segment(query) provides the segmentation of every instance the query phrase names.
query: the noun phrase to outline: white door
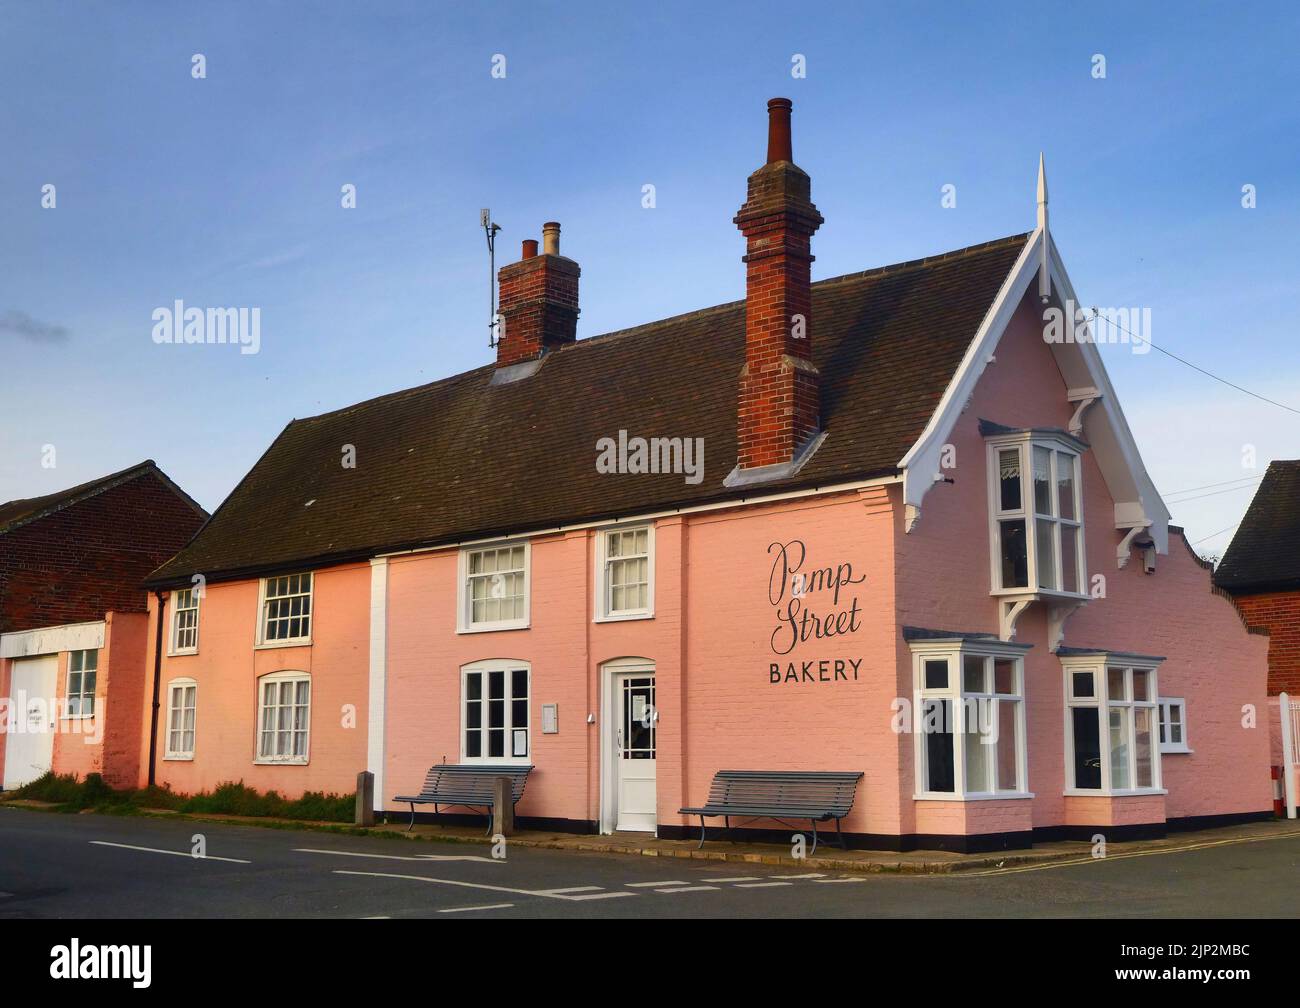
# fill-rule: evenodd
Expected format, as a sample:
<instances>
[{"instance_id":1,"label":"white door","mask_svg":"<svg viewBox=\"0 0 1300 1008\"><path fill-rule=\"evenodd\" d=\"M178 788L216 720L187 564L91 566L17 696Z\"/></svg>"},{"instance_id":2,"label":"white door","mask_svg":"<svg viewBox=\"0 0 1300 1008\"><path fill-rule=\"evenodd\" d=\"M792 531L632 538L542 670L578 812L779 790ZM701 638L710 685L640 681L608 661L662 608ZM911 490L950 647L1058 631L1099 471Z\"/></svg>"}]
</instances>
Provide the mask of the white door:
<instances>
[{"instance_id":1,"label":"white door","mask_svg":"<svg viewBox=\"0 0 1300 1008\"><path fill-rule=\"evenodd\" d=\"M618 715L615 737L615 771L617 794L616 829L621 831L653 832L656 828L656 763L655 744L657 713L655 706L655 679L653 674L616 675L613 682Z\"/></svg>"},{"instance_id":2,"label":"white door","mask_svg":"<svg viewBox=\"0 0 1300 1008\"><path fill-rule=\"evenodd\" d=\"M51 770L54 738L53 720L57 686L57 655L15 660L12 664L10 691L10 723L7 727L3 783L3 790L14 790L40 777Z\"/></svg>"}]
</instances>

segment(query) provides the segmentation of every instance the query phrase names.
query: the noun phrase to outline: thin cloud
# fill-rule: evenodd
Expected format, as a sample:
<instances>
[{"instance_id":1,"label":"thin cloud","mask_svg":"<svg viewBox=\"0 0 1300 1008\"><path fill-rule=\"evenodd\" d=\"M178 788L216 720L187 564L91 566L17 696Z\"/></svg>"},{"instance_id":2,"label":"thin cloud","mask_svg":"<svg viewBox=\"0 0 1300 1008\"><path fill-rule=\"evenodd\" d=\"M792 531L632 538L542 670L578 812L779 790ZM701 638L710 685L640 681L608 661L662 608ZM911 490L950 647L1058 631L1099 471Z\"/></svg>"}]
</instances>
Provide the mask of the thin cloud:
<instances>
[{"instance_id":1,"label":"thin cloud","mask_svg":"<svg viewBox=\"0 0 1300 1008\"><path fill-rule=\"evenodd\" d=\"M14 336L29 342L59 344L67 342L71 334L69 329L62 325L43 322L19 310L13 309L0 313L0 336Z\"/></svg>"}]
</instances>

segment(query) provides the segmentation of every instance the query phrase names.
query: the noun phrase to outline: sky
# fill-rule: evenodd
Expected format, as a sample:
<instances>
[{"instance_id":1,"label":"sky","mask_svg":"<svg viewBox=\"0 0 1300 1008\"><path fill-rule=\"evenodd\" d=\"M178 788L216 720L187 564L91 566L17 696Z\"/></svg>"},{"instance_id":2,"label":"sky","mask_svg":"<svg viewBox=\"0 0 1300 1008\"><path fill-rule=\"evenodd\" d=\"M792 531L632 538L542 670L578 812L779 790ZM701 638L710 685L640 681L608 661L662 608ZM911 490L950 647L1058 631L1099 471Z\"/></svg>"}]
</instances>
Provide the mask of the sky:
<instances>
[{"instance_id":1,"label":"sky","mask_svg":"<svg viewBox=\"0 0 1300 1008\"><path fill-rule=\"evenodd\" d=\"M551 219L563 223L562 250L582 265L579 339L743 297L743 241L731 221L765 152L765 99L781 94L794 100L794 150L825 221L814 240L814 280L962 247L1033 228L1038 152L1046 156L1053 233L1080 297L1090 305L1150 308L1152 342L1250 391L1300 411L1300 357L1294 299L1300 230L1300 15L1294 5L1186 5L1064 4L595 3L47 3L0 1L0 501L48 493L151 458L208 509L215 509L288 422L488 363L489 274L480 207L499 224L498 266ZM1107 345L1102 354L1151 476L1200 552L1222 553L1270 459L1300 457L1300 415L1229 388L1160 353ZM154 312L175 303L260 308L260 350L155 343ZM343 186L355 186L355 208L343 208Z\"/></svg>"}]
</instances>

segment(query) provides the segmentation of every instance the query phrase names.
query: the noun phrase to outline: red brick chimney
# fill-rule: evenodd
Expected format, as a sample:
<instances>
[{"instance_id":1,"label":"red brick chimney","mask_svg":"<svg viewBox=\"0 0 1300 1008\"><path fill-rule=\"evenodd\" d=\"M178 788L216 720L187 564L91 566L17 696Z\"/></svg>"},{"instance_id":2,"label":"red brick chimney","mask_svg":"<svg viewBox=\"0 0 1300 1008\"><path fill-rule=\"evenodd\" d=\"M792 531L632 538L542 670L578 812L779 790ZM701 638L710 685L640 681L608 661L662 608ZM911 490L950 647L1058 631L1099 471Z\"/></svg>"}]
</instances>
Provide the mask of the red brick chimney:
<instances>
[{"instance_id":1,"label":"red brick chimney","mask_svg":"<svg viewBox=\"0 0 1300 1008\"><path fill-rule=\"evenodd\" d=\"M823 220L810 198L810 177L792 162L790 122L792 102L784 97L768 101L769 125L767 163L748 178L748 198L733 220L746 239L746 359L740 375L738 419L738 468L744 470L791 462L819 431L819 375L811 359L812 330L810 280L810 239Z\"/></svg>"},{"instance_id":2,"label":"red brick chimney","mask_svg":"<svg viewBox=\"0 0 1300 1008\"><path fill-rule=\"evenodd\" d=\"M543 224L543 241L540 255L536 239L524 240L521 260L503 267L498 271L499 291L499 308L504 330L497 346L497 367L538 359L544 351L574 342L578 313L578 285L580 269L577 263L559 254L560 225L554 221Z\"/></svg>"}]
</instances>

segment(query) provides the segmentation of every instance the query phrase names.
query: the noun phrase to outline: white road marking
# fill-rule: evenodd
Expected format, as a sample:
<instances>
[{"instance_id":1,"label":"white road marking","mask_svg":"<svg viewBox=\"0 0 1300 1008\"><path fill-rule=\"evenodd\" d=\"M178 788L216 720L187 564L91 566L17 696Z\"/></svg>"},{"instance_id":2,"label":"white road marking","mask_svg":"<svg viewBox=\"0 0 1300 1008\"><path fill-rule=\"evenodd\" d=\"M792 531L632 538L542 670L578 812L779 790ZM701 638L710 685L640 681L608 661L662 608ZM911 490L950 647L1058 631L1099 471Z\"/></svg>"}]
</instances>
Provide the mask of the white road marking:
<instances>
[{"instance_id":1,"label":"white road marking","mask_svg":"<svg viewBox=\"0 0 1300 1008\"><path fill-rule=\"evenodd\" d=\"M103 846L184 857L194 860L200 860L219 861L232 863L251 864L249 860L222 857L211 855L197 856L189 851L178 851L102 841L90 841L91 844Z\"/></svg>"},{"instance_id":2,"label":"white road marking","mask_svg":"<svg viewBox=\"0 0 1300 1008\"><path fill-rule=\"evenodd\" d=\"M702 879L707 883L735 883L760 881L762 877L754 876L741 876L737 877L715 878Z\"/></svg>"},{"instance_id":3,"label":"white road marking","mask_svg":"<svg viewBox=\"0 0 1300 1008\"><path fill-rule=\"evenodd\" d=\"M743 883L736 886L738 888L758 888L767 887L790 886L794 883L786 881L773 881L771 882Z\"/></svg>"},{"instance_id":4,"label":"white road marking","mask_svg":"<svg viewBox=\"0 0 1300 1008\"><path fill-rule=\"evenodd\" d=\"M864 877L847 877L845 878L822 878L814 879L815 882L825 884L843 883L864 882L869 880Z\"/></svg>"},{"instance_id":5,"label":"white road marking","mask_svg":"<svg viewBox=\"0 0 1300 1008\"><path fill-rule=\"evenodd\" d=\"M578 887L556 888L549 889L544 891L552 894L561 895L575 893L601 891L604 887L596 886L576 886Z\"/></svg>"},{"instance_id":6,"label":"white road marking","mask_svg":"<svg viewBox=\"0 0 1300 1008\"><path fill-rule=\"evenodd\" d=\"M515 905L511 903L503 903L497 904L439 909L438 913L456 913L476 911L481 911L511 908Z\"/></svg>"},{"instance_id":7,"label":"white road marking","mask_svg":"<svg viewBox=\"0 0 1300 1008\"><path fill-rule=\"evenodd\" d=\"M810 874L791 875L773 876L773 878L790 880L819 879L825 877L823 873L808 873Z\"/></svg>"},{"instance_id":8,"label":"white road marking","mask_svg":"<svg viewBox=\"0 0 1300 1008\"><path fill-rule=\"evenodd\" d=\"M638 882L625 883L625 886L632 888L652 888L662 886L684 886L688 884L685 880L665 880L664 881Z\"/></svg>"},{"instance_id":9,"label":"white road marking","mask_svg":"<svg viewBox=\"0 0 1300 1008\"><path fill-rule=\"evenodd\" d=\"M530 890L456 880L393 873L353 871L337 869L332 873L344 875L399 879L440 884L527 896L537 896L564 900L577 901L623 897L636 895L635 893L617 892L608 893L604 892L585 894L566 894L550 890Z\"/></svg>"},{"instance_id":10,"label":"white road marking","mask_svg":"<svg viewBox=\"0 0 1300 1008\"><path fill-rule=\"evenodd\" d=\"M709 885L704 885L700 886L684 886L673 888L661 888L655 889L655 892L668 894L677 893L708 891L718 891L720 887Z\"/></svg>"},{"instance_id":11,"label":"white road marking","mask_svg":"<svg viewBox=\"0 0 1300 1008\"><path fill-rule=\"evenodd\" d=\"M294 852L378 859L386 859L406 861L448 861L452 862L461 861L495 863L504 863L496 859L481 856L461 855L416 855L412 856L320 849L293 848Z\"/></svg>"}]
</instances>

